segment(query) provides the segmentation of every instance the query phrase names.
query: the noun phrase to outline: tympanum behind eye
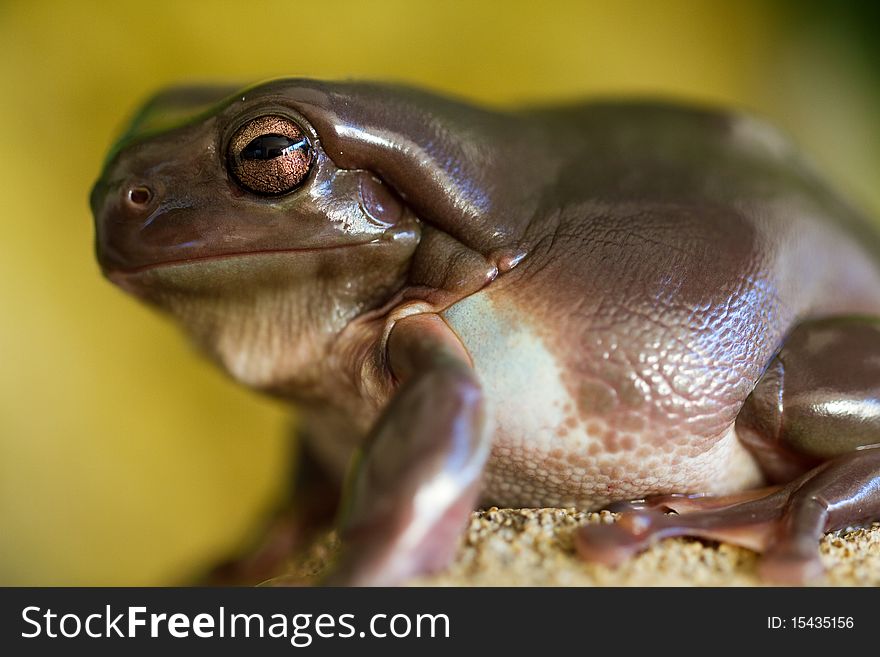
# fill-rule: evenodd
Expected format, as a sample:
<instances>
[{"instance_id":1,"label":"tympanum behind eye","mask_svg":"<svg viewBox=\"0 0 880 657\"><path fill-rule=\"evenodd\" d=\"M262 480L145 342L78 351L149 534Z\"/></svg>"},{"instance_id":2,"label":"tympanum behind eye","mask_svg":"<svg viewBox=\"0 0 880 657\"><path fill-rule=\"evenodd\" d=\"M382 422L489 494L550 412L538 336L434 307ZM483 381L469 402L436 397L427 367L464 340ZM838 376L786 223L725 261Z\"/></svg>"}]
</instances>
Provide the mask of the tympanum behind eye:
<instances>
[{"instance_id":1,"label":"tympanum behind eye","mask_svg":"<svg viewBox=\"0 0 880 657\"><path fill-rule=\"evenodd\" d=\"M256 194L274 196L288 193L302 184L308 174L312 159L311 145L300 127L292 120L281 116L269 115L254 119L239 128L230 141L227 153L228 166L233 177L239 185Z\"/></svg>"}]
</instances>

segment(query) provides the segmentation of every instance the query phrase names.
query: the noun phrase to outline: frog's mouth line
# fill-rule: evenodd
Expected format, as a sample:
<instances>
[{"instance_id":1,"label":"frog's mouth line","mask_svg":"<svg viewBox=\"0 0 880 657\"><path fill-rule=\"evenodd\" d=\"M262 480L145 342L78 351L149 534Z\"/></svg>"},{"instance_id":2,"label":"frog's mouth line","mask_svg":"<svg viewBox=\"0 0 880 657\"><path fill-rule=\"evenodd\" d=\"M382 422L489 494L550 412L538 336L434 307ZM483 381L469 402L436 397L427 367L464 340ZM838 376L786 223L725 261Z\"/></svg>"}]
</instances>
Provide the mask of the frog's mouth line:
<instances>
[{"instance_id":1,"label":"frog's mouth line","mask_svg":"<svg viewBox=\"0 0 880 657\"><path fill-rule=\"evenodd\" d=\"M374 239L368 241L322 247L307 247L268 249L258 249L189 257L164 261L128 268L109 266L101 266L106 275L136 275L162 268L191 265L203 262L213 262L228 259L247 257L252 256L317 253L381 244L388 240Z\"/></svg>"}]
</instances>

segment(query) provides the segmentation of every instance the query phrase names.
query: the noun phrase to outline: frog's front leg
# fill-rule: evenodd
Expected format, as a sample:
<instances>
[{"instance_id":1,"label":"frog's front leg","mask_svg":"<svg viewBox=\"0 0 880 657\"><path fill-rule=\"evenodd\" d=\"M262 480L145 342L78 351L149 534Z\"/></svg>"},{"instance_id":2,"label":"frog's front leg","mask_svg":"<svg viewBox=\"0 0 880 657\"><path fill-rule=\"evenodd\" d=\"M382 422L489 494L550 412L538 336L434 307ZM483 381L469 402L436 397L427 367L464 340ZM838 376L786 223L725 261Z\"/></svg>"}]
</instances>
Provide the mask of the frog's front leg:
<instances>
[{"instance_id":1,"label":"frog's front leg","mask_svg":"<svg viewBox=\"0 0 880 657\"><path fill-rule=\"evenodd\" d=\"M880 342L880 320L861 318L836 318L805 322L794 329L744 405L736 421L737 433L757 458L770 481L790 480L786 485L724 499L666 496L630 506L617 524L582 528L577 537L578 551L587 559L615 564L663 537L687 535L732 542L764 553L759 568L762 576L776 582L801 583L822 573L817 544L824 532L880 518ZM662 515L661 509L674 510L681 515Z\"/></svg>"},{"instance_id":2,"label":"frog's front leg","mask_svg":"<svg viewBox=\"0 0 880 657\"><path fill-rule=\"evenodd\" d=\"M482 392L465 349L445 322L435 314L420 314L397 321L389 337L388 354L391 368L401 387L369 437L362 458L354 474L340 528L340 537L343 545L340 559L325 584L390 585L409 577L441 568L451 560L460 536L476 503L482 471L489 453L490 437L485 425Z\"/></svg>"}]
</instances>

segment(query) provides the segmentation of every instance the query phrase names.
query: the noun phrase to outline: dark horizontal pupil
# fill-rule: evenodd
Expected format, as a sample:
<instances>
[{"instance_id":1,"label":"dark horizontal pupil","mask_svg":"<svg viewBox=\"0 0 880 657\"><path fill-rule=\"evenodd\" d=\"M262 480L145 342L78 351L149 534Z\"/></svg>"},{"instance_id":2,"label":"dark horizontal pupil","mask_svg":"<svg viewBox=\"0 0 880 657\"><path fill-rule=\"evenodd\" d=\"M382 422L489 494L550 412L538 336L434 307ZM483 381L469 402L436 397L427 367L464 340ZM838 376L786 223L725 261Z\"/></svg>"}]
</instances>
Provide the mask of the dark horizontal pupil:
<instances>
[{"instance_id":1,"label":"dark horizontal pupil","mask_svg":"<svg viewBox=\"0 0 880 657\"><path fill-rule=\"evenodd\" d=\"M305 139L301 139L296 141L286 136L278 134L267 134L256 138L249 143L242 151L240 157L244 160L267 160L276 158L281 156L285 153L305 146Z\"/></svg>"}]
</instances>

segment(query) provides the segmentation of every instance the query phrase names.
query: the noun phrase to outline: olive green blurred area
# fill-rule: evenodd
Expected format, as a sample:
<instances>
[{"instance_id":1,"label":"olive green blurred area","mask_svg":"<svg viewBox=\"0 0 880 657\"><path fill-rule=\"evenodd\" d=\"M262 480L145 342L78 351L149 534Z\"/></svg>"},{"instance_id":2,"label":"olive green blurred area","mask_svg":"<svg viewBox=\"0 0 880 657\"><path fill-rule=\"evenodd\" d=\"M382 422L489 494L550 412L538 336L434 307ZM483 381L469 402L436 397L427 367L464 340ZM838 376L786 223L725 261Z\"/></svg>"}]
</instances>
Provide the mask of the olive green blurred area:
<instances>
[{"instance_id":1,"label":"olive green blurred area","mask_svg":"<svg viewBox=\"0 0 880 657\"><path fill-rule=\"evenodd\" d=\"M182 582L247 543L286 488L291 462L287 410L235 386L198 357L171 324L103 281L94 262L88 192L115 134L140 101L160 86L181 81L252 81L284 75L401 80L496 105L613 94L657 95L751 108L770 117L792 134L854 201L880 214L877 67L856 3L839 5L674 0L634 2L293 2L40 2L0 2L0 77L5 87L0 104L0 446L0 584L165 584Z\"/></svg>"}]
</instances>

